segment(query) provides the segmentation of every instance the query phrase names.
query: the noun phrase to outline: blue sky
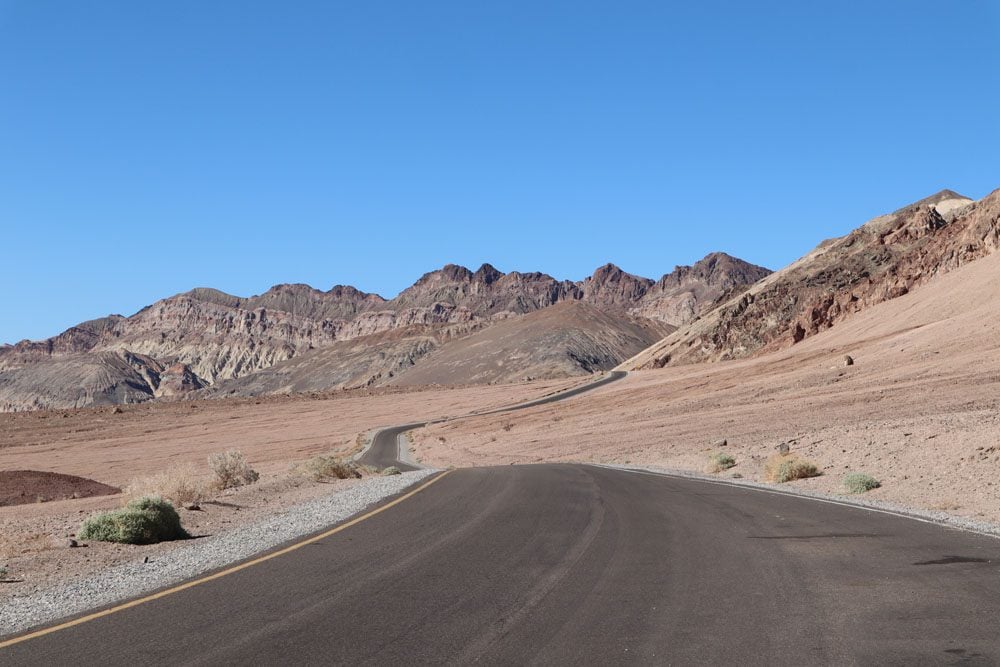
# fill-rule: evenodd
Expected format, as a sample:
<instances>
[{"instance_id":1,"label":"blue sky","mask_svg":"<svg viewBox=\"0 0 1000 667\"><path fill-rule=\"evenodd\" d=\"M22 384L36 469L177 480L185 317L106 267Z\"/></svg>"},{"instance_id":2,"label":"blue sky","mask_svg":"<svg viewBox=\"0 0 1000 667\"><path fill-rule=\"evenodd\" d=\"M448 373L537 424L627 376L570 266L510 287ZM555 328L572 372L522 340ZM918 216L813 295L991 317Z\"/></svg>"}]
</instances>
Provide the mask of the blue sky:
<instances>
[{"instance_id":1,"label":"blue sky","mask_svg":"<svg viewBox=\"0 0 1000 667\"><path fill-rule=\"evenodd\" d=\"M129 314L159 298L200 285L248 296L281 282L305 282L324 289L341 282L390 297L427 271L452 261L475 268L486 260L504 270L541 270L560 278L580 279L607 261L652 278L718 249L778 269L828 237L843 234L867 219L947 187L977 198L1000 186L1000 13L997 2L627 2L176 2L0 0L0 342L50 336L77 322L112 312Z\"/></svg>"}]
</instances>

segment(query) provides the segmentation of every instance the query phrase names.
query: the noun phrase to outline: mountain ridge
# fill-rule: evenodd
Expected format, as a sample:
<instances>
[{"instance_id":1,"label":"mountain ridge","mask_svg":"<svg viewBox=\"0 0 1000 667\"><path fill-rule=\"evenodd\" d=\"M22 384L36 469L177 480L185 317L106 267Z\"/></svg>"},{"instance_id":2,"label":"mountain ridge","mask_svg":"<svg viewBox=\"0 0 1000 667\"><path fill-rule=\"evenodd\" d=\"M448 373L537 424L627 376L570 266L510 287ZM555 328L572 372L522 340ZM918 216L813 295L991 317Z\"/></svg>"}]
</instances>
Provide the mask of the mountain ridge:
<instances>
[{"instance_id":1,"label":"mountain ridge","mask_svg":"<svg viewBox=\"0 0 1000 667\"><path fill-rule=\"evenodd\" d=\"M616 330L631 331L629 342L600 357L603 364L617 354L632 354L635 341L655 342L631 328L633 318L657 321L642 330L652 332L658 326L691 317L736 284L747 285L769 271L734 258L727 259L731 274L723 280L713 279L705 264L719 261L712 255L690 267L677 267L684 277L659 279L691 289L658 294L656 303L643 303L643 298L657 282L630 274L609 262L581 281L558 280L544 273L503 272L486 263L475 271L452 263L425 274L391 300L341 284L325 292L304 284L277 284L261 294L243 298L212 288L196 288L159 300L128 317L112 316L82 323L44 341L24 341L0 348L0 410L87 405L91 403L146 400L207 388L220 382L236 380L318 349L331 348L343 342L416 327L447 328L447 336L428 335L411 345L402 340L386 343L389 357L374 358L355 346L339 346L358 363L390 368L397 358L402 370L455 337L565 302L578 302L616 313ZM362 368L341 368L335 360L323 359L322 364L353 384L358 377L388 382L388 374L368 373ZM60 372L85 388L60 386ZM33 380L33 368L46 377L45 387ZM577 345L591 346L596 339L573 338ZM57 364L57 368L39 368L44 363ZM322 377L309 383L322 386Z\"/></svg>"}]
</instances>

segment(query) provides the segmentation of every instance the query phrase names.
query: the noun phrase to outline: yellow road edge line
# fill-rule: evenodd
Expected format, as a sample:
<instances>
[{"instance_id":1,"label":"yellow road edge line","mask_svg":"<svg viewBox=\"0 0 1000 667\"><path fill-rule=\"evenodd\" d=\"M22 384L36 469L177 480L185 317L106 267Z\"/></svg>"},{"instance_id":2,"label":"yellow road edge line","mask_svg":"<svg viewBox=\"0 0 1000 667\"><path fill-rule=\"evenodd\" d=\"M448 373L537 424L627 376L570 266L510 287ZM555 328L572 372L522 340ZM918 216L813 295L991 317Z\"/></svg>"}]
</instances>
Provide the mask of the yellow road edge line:
<instances>
[{"instance_id":1,"label":"yellow road edge line","mask_svg":"<svg viewBox=\"0 0 1000 667\"><path fill-rule=\"evenodd\" d=\"M378 514L404 501L427 488L453 471L448 470L441 473L422 485L389 503L327 531L311 537L276 551L218 572L134 600L57 625L32 632L0 642L0 649L4 648L75 626L144 604L223 577L240 571L294 551L310 544L331 536Z\"/></svg>"}]
</instances>

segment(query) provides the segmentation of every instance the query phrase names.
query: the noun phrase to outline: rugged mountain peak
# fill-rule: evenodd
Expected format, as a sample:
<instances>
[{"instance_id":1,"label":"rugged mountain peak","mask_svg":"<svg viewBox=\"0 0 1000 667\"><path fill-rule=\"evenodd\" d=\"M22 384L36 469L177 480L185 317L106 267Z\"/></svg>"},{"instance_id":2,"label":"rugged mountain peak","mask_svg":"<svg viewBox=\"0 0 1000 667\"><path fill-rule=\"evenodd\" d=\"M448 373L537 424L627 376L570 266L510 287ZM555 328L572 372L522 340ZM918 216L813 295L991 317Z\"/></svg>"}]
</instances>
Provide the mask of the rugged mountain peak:
<instances>
[{"instance_id":1,"label":"rugged mountain peak","mask_svg":"<svg viewBox=\"0 0 1000 667\"><path fill-rule=\"evenodd\" d=\"M596 269L592 276L582 281L583 299L596 305L607 307L629 307L640 300L654 283L650 279L633 275L624 271L614 264L608 263Z\"/></svg>"},{"instance_id":2,"label":"rugged mountain peak","mask_svg":"<svg viewBox=\"0 0 1000 667\"><path fill-rule=\"evenodd\" d=\"M483 263L473 276L473 280L489 285L504 277L504 274L488 263Z\"/></svg>"},{"instance_id":3,"label":"rugged mountain peak","mask_svg":"<svg viewBox=\"0 0 1000 667\"><path fill-rule=\"evenodd\" d=\"M324 294L323 292L307 284L299 283L283 283L274 285L261 296L276 294L290 294L316 296Z\"/></svg>"},{"instance_id":4,"label":"rugged mountain peak","mask_svg":"<svg viewBox=\"0 0 1000 667\"><path fill-rule=\"evenodd\" d=\"M676 266L672 272L661 277L654 287L661 290L696 280L727 290L733 287L750 285L770 274L770 270L731 256L722 252L712 252L691 266L682 265Z\"/></svg>"},{"instance_id":5,"label":"rugged mountain peak","mask_svg":"<svg viewBox=\"0 0 1000 667\"><path fill-rule=\"evenodd\" d=\"M213 288L198 287L186 292L176 295L178 297L185 297L199 301L230 307L238 307L242 301L241 298L221 291Z\"/></svg>"},{"instance_id":6,"label":"rugged mountain peak","mask_svg":"<svg viewBox=\"0 0 1000 667\"><path fill-rule=\"evenodd\" d=\"M596 284L606 284L606 283L620 280L623 276L628 275L621 268L610 262L597 268L591 276L591 280Z\"/></svg>"},{"instance_id":7,"label":"rugged mountain peak","mask_svg":"<svg viewBox=\"0 0 1000 667\"><path fill-rule=\"evenodd\" d=\"M341 300L358 301L362 301L385 302L386 300L378 294L364 292L352 286L346 285L334 285L327 293L330 297Z\"/></svg>"},{"instance_id":8,"label":"rugged mountain peak","mask_svg":"<svg viewBox=\"0 0 1000 667\"><path fill-rule=\"evenodd\" d=\"M470 282L473 276L472 272L464 266L452 264L447 264L437 272L441 278L451 281L458 282Z\"/></svg>"},{"instance_id":9,"label":"rugged mountain peak","mask_svg":"<svg viewBox=\"0 0 1000 667\"><path fill-rule=\"evenodd\" d=\"M917 211L930 209L952 220L955 214L975 201L950 189L943 189L935 194L903 207L886 216L875 219L882 220L912 214Z\"/></svg>"}]
</instances>

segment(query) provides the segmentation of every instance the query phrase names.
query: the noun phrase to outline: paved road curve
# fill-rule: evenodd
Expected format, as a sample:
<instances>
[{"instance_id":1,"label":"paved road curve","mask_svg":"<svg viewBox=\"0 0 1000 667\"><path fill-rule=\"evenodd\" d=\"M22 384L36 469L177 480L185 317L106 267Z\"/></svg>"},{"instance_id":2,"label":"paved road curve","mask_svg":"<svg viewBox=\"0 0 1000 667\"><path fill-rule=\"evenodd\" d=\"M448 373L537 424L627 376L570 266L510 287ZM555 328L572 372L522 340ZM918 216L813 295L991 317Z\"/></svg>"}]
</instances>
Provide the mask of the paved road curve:
<instances>
[{"instance_id":1,"label":"paved road curve","mask_svg":"<svg viewBox=\"0 0 1000 667\"><path fill-rule=\"evenodd\" d=\"M298 551L134 608L0 650L0 664L389 664L449 663L524 664L971 664L1000 662L1000 541L886 514L751 489L588 466L547 464L455 470L395 507Z\"/></svg>"},{"instance_id":2,"label":"paved road curve","mask_svg":"<svg viewBox=\"0 0 1000 667\"><path fill-rule=\"evenodd\" d=\"M425 426L428 422L420 422L383 429L375 434L370 448L359 458L359 462L379 468L395 466L402 471L411 471L418 468L400 460L398 438L404 432ZM472 413L478 416L515 411L568 399L624 378L628 373L621 371L613 371L598 380L580 385L570 389L524 403L482 412Z\"/></svg>"}]
</instances>

